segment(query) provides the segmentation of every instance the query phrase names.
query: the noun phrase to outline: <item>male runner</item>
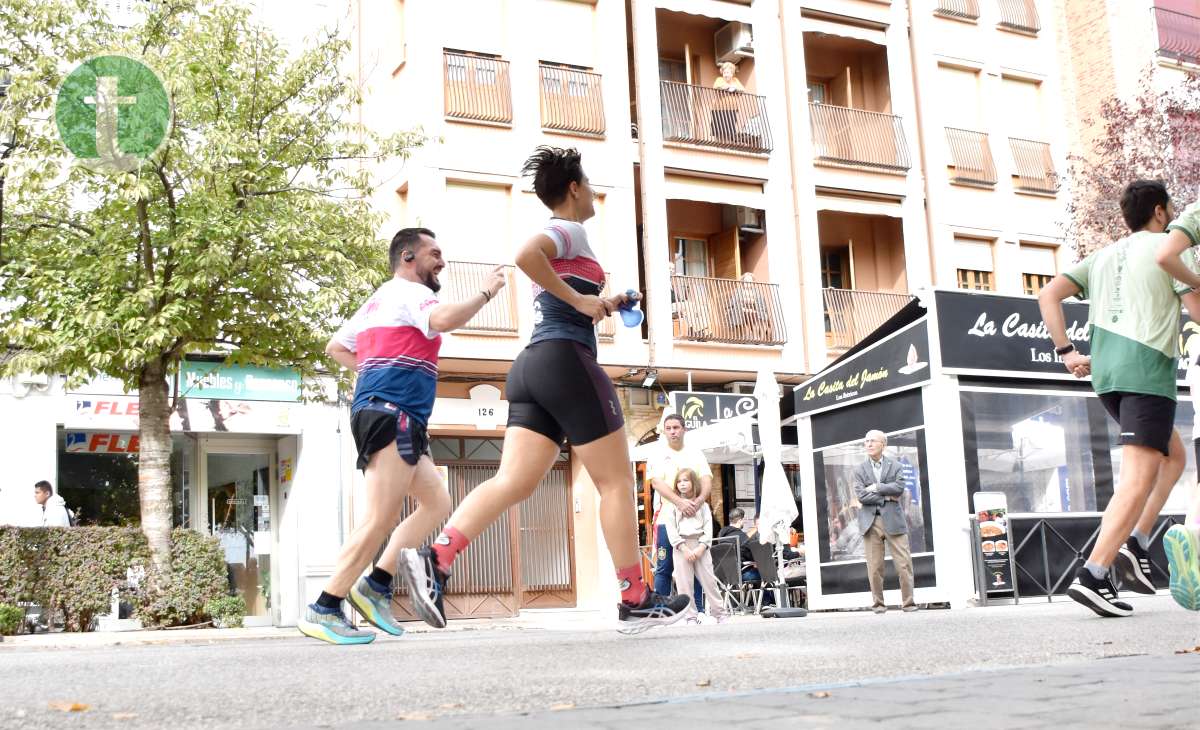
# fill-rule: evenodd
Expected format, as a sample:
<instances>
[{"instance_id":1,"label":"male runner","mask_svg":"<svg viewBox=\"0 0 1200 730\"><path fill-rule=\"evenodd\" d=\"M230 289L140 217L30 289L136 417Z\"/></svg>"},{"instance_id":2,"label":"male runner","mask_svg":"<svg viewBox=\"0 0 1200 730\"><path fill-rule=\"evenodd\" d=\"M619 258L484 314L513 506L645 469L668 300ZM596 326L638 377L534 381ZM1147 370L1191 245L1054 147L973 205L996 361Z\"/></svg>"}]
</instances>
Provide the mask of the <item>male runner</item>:
<instances>
[{"instance_id":1,"label":"male runner","mask_svg":"<svg viewBox=\"0 0 1200 730\"><path fill-rule=\"evenodd\" d=\"M335 644L359 644L373 642L376 633L353 628L342 613L341 602L345 597L368 622L392 636L404 633L390 612L391 588L400 548L417 546L450 514L450 497L432 462L426 428L435 397L440 334L463 326L506 284L502 266L497 266L474 294L460 302L441 304L435 294L440 288L438 275L446 265L432 231L424 228L404 228L394 236L388 253L394 278L384 283L332 338L325 351L342 366L357 369L358 377L351 412L351 427L358 452L357 466L366 473L367 516L344 546L335 571L317 601L306 608L297 625L302 633ZM399 521L405 495L412 495L419 506L406 519ZM360 577L391 532L389 543L370 575Z\"/></svg>"},{"instance_id":2,"label":"male runner","mask_svg":"<svg viewBox=\"0 0 1200 730\"><path fill-rule=\"evenodd\" d=\"M1127 186L1120 200L1121 213L1132 234L1096 252L1070 270L1054 278L1038 295L1042 316L1065 367L1078 378L1092 374L1092 384L1106 410L1121 428L1122 461L1119 487L1106 508L1095 547L1068 590L1069 596L1103 617L1131 616L1132 606L1117 599L1117 590L1110 576L1110 567L1119 573L1124 587L1139 593L1154 593L1147 550L1157 516L1187 464L1180 435L1174 429L1180 305L1180 296L1192 317L1200 317L1200 295L1188 287L1200 287L1200 279L1179 257L1200 237L1200 207L1193 203L1177 220L1168 194L1162 182L1137 180ZM1071 295L1090 300L1091 358L1078 354L1066 333L1062 301Z\"/></svg>"}]
</instances>

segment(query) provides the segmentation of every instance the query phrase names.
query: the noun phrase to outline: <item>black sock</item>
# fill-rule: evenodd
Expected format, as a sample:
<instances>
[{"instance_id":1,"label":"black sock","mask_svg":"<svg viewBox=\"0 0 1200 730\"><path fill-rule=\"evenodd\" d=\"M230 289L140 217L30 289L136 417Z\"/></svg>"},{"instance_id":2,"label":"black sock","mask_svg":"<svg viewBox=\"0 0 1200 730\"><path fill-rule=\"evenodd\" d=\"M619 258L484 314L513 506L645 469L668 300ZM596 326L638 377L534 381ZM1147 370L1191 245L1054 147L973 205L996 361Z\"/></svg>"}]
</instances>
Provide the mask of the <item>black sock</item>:
<instances>
[{"instance_id":1,"label":"black sock","mask_svg":"<svg viewBox=\"0 0 1200 730\"><path fill-rule=\"evenodd\" d=\"M389 573L376 565L368 577L368 578L378 586L385 587L391 587L393 580L393 575Z\"/></svg>"},{"instance_id":2,"label":"black sock","mask_svg":"<svg viewBox=\"0 0 1200 730\"><path fill-rule=\"evenodd\" d=\"M332 595L326 592L322 591L316 602L317 605L323 608L334 610L340 609L343 598Z\"/></svg>"}]
</instances>

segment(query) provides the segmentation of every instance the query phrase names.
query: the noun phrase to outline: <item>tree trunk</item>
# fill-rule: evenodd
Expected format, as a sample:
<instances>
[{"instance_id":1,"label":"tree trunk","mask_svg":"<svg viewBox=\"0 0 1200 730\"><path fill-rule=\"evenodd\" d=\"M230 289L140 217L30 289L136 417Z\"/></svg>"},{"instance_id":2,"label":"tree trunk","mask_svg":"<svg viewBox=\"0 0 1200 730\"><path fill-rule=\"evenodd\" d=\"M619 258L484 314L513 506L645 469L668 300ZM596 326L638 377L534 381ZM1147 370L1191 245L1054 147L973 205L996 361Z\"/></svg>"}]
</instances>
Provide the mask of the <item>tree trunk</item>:
<instances>
[{"instance_id":1,"label":"tree trunk","mask_svg":"<svg viewBox=\"0 0 1200 730\"><path fill-rule=\"evenodd\" d=\"M139 377L139 457L138 480L142 532L146 535L155 567L165 572L170 570L170 553L172 522L172 490L170 468L172 445L169 419L170 415L168 387L165 377L165 368L160 364L151 364L144 367Z\"/></svg>"}]
</instances>

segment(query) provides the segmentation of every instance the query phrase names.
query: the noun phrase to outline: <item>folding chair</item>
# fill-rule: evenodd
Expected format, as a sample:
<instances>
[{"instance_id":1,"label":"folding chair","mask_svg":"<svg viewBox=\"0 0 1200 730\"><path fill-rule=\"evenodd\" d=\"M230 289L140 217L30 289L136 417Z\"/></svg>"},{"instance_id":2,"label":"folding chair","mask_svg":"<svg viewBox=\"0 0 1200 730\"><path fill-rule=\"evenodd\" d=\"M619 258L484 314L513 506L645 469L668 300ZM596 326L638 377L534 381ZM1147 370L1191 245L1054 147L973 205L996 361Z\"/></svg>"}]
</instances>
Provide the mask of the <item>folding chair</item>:
<instances>
[{"instance_id":1,"label":"folding chair","mask_svg":"<svg viewBox=\"0 0 1200 730\"><path fill-rule=\"evenodd\" d=\"M774 546L770 544L764 544L753 538L748 544L757 569L762 579L761 584L755 591L755 613L761 613L764 594L765 590L800 591L801 599L799 603L803 604L803 589L799 584L793 585L780 579L774 552Z\"/></svg>"},{"instance_id":2,"label":"folding chair","mask_svg":"<svg viewBox=\"0 0 1200 730\"><path fill-rule=\"evenodd\" d=\"M714 571L726 610L743 612L747 605L747 585L742 579L738 540L736 536L714 539L710 548Z\"/></svg>"}]
</instances>

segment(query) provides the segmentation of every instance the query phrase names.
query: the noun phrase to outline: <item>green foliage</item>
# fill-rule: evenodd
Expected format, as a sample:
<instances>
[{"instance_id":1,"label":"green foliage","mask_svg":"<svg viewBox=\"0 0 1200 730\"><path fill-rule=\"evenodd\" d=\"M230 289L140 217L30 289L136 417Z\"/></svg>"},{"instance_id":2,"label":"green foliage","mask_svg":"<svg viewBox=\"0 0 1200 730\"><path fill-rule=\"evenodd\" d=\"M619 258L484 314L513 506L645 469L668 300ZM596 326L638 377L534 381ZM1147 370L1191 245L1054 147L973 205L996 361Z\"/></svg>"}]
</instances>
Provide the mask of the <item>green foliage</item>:
<instances>
[{"instance_id":1,"label":"green foliage","mask_svg":"<svg viewBox=\"0 0 1200 730\"><path fill-rule=\"evenodd\" d=\"M149 585L142 593L136 613L146 626L190 625L207 620L207 603L225 596L229 585L223 551L218 539L179 527L172 532L171 569L169 575L151 571Z\"/></svg>"},{"instance_id":2,"label":"green foliage","mask_svg":"<svg viewBox=\"0 0 1200 730\"><path fill-rule=\"evenodd\" d=\"M0 527L0 602L14 604L23 601L35 603L62 614L66 628L71 631L88 631L96 615L109 613L112 588L127 590L127 569L132 566L148 564L149 554L144 534L133 528L28 528Z\"/></svg>"},{"instance_id":3,"label":"green foliage","mask_svg":"<svg viewBox=\"0 0 1200 730\"><path fill-rule=\"evenodd\" d=\"M0 635L10 636L16 634L20 629L24 616L24 611L16 606L0 603Z\"/></svg>"},{"instance_id":4,"label":"green foliage","mask_svg":"<svg viewBox=\"0 0 1200 730\"><path fill-rule=\"evenodd\" d=\"M110 611L112 590L115 586L135 605L138 617L148 626L189 624L204 621L208 614L206 604L225 595L228 584L223 552L217 539L179 528L172 533L172 573L164 576L153 572L145 535L134 527L32 528L0 527L0 603L32 602L62 613L68 631L88 631L95 617ZM150 574L131 587L127 581L128 569L150 569Z\"/></svg>"},{"instance_id":5,"label":"green foliage","mask_svg":"<svg viewBox=\"0 0 1200 730\"><path fill-rule=\"evenodd\" d=\"M205 611L219 627L228 628L242 628L246 610L246 604L243 597L226 595L209 601L205 606Z\"/></svg>"}]
</instances>

